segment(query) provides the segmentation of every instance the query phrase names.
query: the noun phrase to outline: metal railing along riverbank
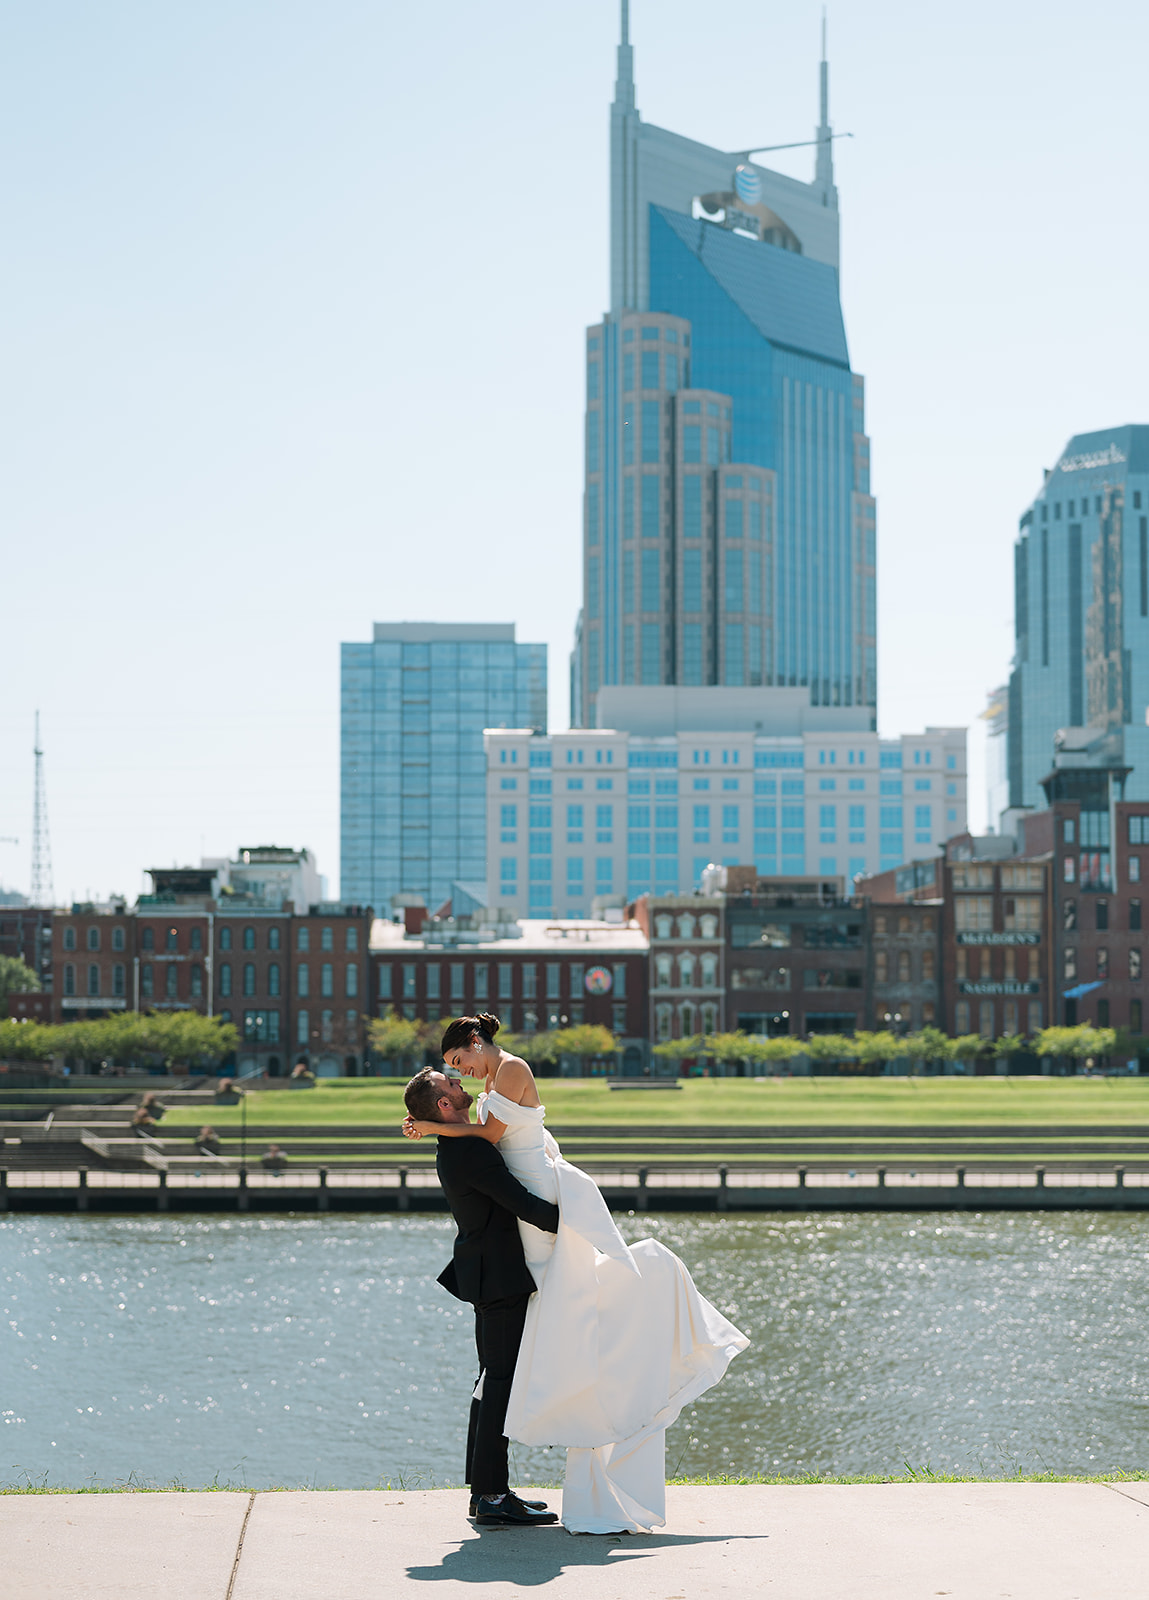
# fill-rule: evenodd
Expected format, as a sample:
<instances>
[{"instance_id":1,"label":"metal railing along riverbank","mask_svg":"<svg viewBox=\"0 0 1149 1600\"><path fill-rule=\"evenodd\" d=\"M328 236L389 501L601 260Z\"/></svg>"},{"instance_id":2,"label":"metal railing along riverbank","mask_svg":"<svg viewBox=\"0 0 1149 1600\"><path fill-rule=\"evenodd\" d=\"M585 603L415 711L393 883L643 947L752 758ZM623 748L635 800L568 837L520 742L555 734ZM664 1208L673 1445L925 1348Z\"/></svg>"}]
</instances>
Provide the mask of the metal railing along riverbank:
<instances>
[{"instance_id":1,"label":"metal railing along riverbank","mask_svg":"<svg viewBox=\"0 0 1149 1600\"><path fill-rule=\"evenodd\" d=\"M634 1211L770 1211L934 1209L957 1210L1149 1210L1149 1166L1065 1166L955 1167L780 1167L614 1165L608 1168L587 1162L612 1209ZM0 1211L325 1211L443 1211L446 1206L433 1168L427 1163L366 1168L290 1165L280 1173L223 1162L210 1170L185 1165L179 1170L107 1170L80 1165L58 1169L0 1168Z\"/></svg>"}]
</instances>

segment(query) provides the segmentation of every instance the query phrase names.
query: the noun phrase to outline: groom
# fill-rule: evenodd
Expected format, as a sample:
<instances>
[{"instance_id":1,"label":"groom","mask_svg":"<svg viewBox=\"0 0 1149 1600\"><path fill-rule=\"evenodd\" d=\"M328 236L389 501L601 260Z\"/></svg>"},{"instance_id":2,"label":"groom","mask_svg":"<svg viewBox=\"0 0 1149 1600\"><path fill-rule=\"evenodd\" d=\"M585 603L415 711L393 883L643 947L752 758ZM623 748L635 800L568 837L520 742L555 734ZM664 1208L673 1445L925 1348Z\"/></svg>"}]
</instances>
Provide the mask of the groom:
<instances>
[{"instance_id":1,"label":"groom","mask_svg":"<svg viewBox=\"0 0 1149 1600\"><path fill-rule=\"evenodd\" d=\"M536 1286L526 1265L516 1218L552 1233L558 1232L559 1208L535 1196L512 1176L495 1146L480 1137L457 1137L437 1140L436 1172L458 1228L452 1260L437 1280L451 1293L475 1306L480 1379L471 1404L465 1476L472 1489L471 1514L478 1524L553 1524L558 1518L540 1502L525 1502L509 1490L508 1442L503 1428L529 1299ZM425 1067L406 1086L404 1101L411 1117L418 1120L468 1124L473 1097L442 1071Z\"/></svg>"}]
</instances>

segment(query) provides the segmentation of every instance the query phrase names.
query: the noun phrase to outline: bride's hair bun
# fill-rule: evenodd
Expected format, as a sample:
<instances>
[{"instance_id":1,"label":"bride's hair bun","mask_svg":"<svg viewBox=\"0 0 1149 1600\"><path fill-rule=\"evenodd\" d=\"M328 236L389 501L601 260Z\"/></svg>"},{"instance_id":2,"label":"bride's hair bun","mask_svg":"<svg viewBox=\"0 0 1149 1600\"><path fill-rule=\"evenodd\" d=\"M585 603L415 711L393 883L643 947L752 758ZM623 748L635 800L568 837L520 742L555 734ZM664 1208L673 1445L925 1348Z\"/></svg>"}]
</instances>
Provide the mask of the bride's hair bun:
<instances>
[{"instance_id":1,"label":"bride's hair bun","mask_svg":"<svg viewBox=\"0 0 1149 1600\"><path fill-rule=\"evenodd\" d=\"M492 1042L500 1027L500 1021L498 1017L492 1014L484 1013L479 1013L477 1019L479 1030L483 1037Z\"/></svg>"},{"instance_id":2,"label":"bride's hair bun","mask_svg":"<svg viewBox=\"0 0 1149 1600\"><path fill-rule=\"evenodd\" d=\"M487 1042L492 1042L500 1026L499 1018L491 1014L481 1014L477 1016L466 1016L453 1019L447 1026L442 1036L440 1049L444 1055L451 1050L470 1049L476 1032Z\"/></svg>"}]
</instances>

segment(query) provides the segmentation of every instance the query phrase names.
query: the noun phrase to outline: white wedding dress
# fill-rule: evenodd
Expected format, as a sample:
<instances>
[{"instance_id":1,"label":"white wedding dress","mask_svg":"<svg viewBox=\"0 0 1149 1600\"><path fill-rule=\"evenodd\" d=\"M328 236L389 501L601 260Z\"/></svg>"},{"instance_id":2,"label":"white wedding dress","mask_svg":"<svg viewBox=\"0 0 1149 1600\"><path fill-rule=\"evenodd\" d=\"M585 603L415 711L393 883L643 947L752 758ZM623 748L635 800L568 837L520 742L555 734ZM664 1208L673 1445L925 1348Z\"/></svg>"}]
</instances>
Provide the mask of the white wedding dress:
<instances>
[{"instance_id":1,"label":"white wedding dress","mask_svg":"<svg viewBox=\"0 0 1149 1600\"><path fill-rule=\"evenodd\" d=\"M506 1419L507 1436L528 1445L568 1447L561 1522L573 1533L641 1532L665 1523L665 1430L688 1404L720 1380L729 1361L750 1342L700 1294L682 1260L654 1239L625 1244L593 1179L566 1161L543 1124L545 1108L522 1107L492 1091L478 1097L479 1122L491 1115L508 1125L498 1148L512 1174L532 1193L558 1204L561 1222L556 1236L519 1221L526 1261L539 1288L530 1301Z\"/></svg>"}]
</instances>

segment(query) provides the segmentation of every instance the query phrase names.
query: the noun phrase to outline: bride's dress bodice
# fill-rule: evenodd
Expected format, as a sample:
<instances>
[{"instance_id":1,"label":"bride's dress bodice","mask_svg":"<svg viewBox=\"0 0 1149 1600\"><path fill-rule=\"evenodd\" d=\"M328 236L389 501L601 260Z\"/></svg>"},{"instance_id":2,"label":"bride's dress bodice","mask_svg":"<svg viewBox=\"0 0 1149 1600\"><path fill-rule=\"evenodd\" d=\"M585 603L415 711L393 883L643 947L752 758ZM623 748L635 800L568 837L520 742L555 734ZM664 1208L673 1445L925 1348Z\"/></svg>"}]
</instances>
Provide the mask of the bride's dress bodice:
<instances>
[{"instance_id":1,"label":"bride's dress bodice","mask_svg":"<svg viewBox=\"0 0 1149 1600\"><path fill-rule=\"evenodd\" d=\"M544 1128L545 1107L529 1107L520 1105L492 1090L480 1094L477 1103L478 1121L484 1125L489 1115L506 1124L506 1131L498 1144L498 1149L511 1174L536 1196L554 1203L559 1199L553 1160L559 1154L557 1144ZM520 1220L519 1229L528 1266L539 1267L548 1260L554 1248L555 1237Z\"/></svg>"}]
</instances>

